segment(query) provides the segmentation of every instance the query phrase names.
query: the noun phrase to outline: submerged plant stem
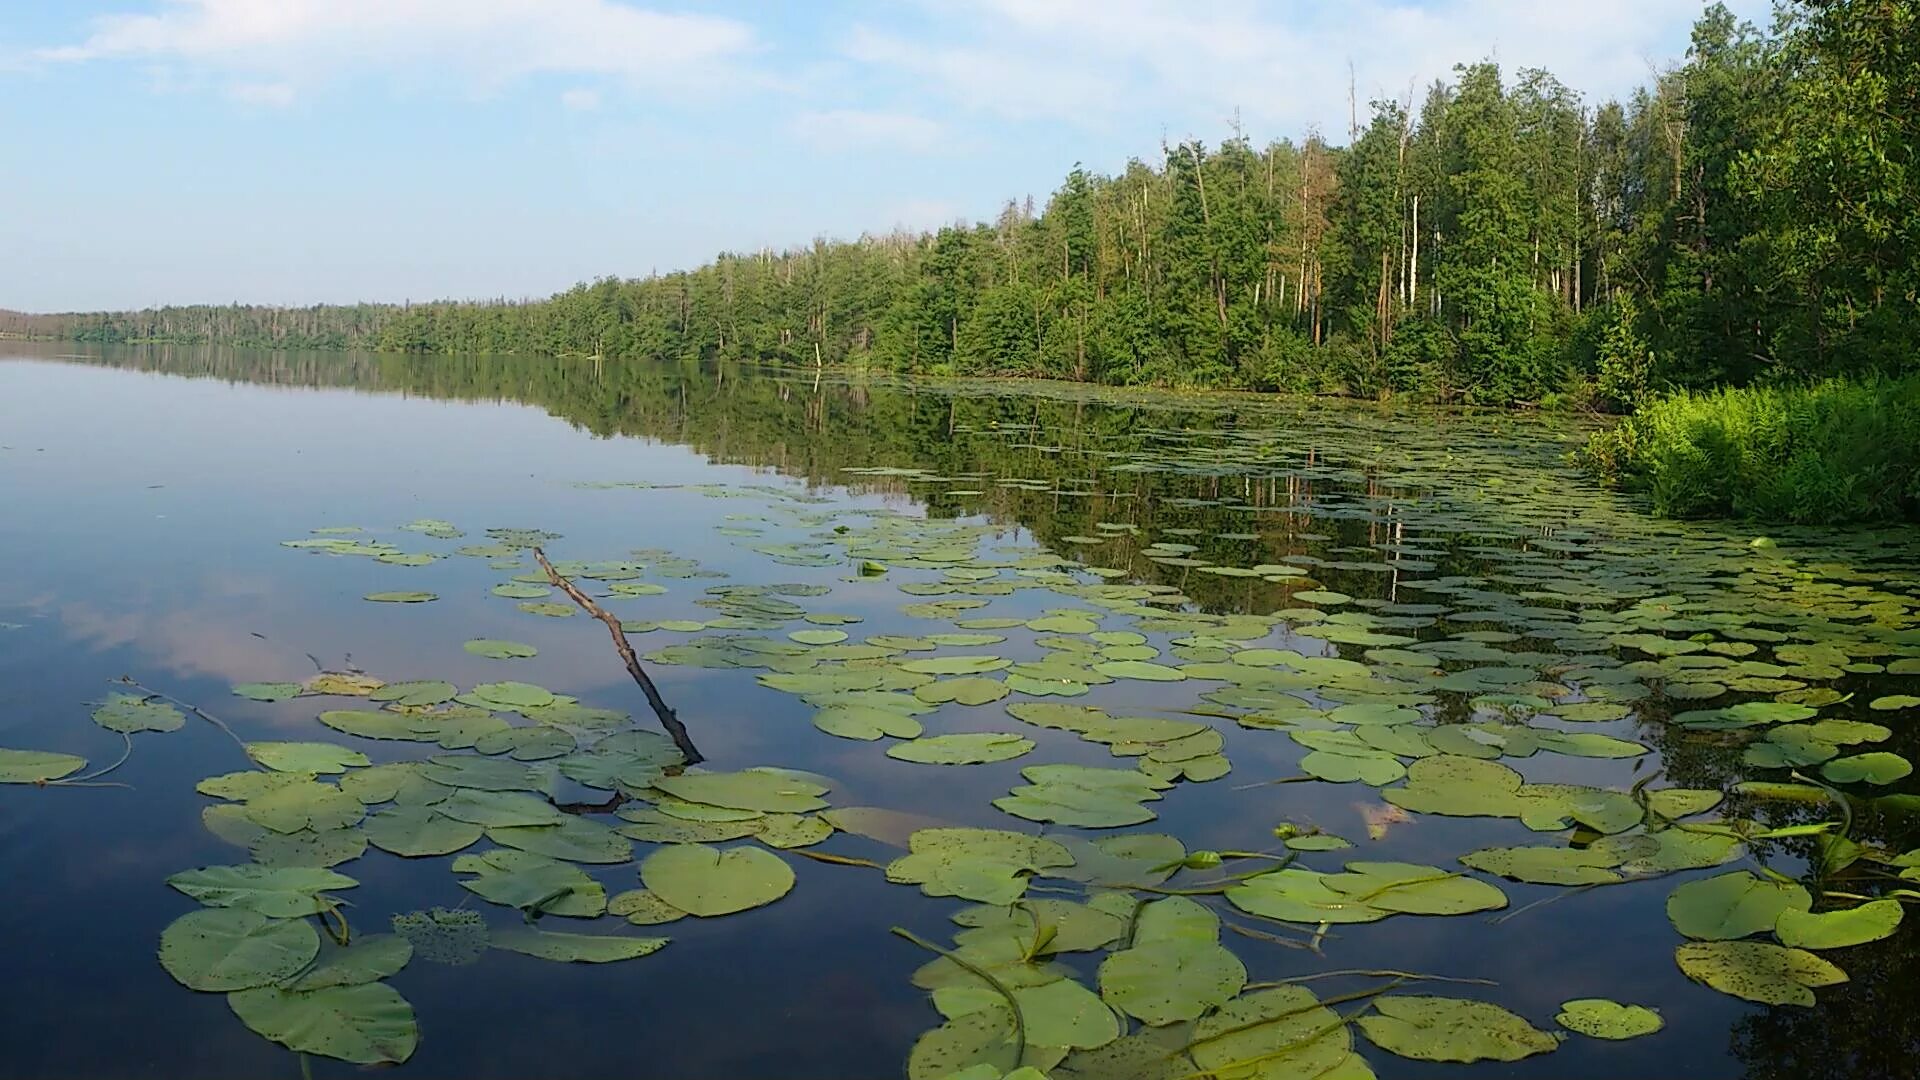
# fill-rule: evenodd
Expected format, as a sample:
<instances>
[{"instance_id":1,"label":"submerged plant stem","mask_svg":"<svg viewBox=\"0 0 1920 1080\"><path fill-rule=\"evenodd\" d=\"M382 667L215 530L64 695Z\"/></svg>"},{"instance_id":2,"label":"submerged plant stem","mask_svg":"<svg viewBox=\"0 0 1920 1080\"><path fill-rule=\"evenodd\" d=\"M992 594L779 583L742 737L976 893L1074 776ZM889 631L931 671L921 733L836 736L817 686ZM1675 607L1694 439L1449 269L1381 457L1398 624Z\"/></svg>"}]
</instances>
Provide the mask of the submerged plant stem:
<instances>
[{"instance_id":1,"label":"submerged plant stem","mask_svg":"<svg viewBox=\"0 0 1920 1080\"><path fill-rule=\"evenodd\" d=\"M1019 1005L1011 990L994 975L961 957L952 951L942 948L904 928L896 926L891 928L892 933L945 958L985 981L1005 999L1012 1015L1014 1027L1013 1040L1016 1050L1013 1064L1016 1068L1025 1053L1026 1043L1024 1019Z\"/></svg>"},{"instance_id":2,"label":"submerged plant stem","mask_svg":"<svg viewBox=\"0 0 1920 1080\"><path fill-rule=\"evenodd\" d=\"M687 765L697 764L705 760L693 743L685 727L660 695L656 686L644 669L620 625L619 619L601 607L556 570L539 546L534 546L532 553L552 584L560 589L582 609L607 626L615 646L629 673L642 690L659 721L684 757Z\"/></svg>"},{"instance_id":3,"label":"submerged plant stem","mask_svg":"<svg viewBox=\"0 0 1920 1080\"><path fill-rule=\"evenodd\" d=\"M114 681L140 691L147 696L160 698L188 711L223 731L230 738L245 752L246 744L228 724L206 712L197 706L168 694L154 690L135 681L129 676L123 675Z\"/></svg>"},{"instance_id":4,"label":"submerged plant stem","mask_svg":"<svg viewBox=\"0 0 1920 1080\"><path fill-rule=\"evenodd\" d=\"M1262 989L1295 984L1335 977L1390 977L1408 981L1431 981L1474 985L1499 986L1496 980L1466 977L1456 977L1386 969L1341 969L1279 979L1268 982L1247 984L1243 989Z\"/></svg>"},{"instance_id":5,"label":"submerged plant stem","mask_svg":"<svg viewBox=\"0 0 1920 1080\"><path fill-rule=\"evenodd\" d=\"M45 786L73 786L86 784L92 786L90 782L115 770L127 761L132 753L133 745L130 734L121 731L125 745L122 756L112 764L89 774L69 779L48 781Z\"/></svg>"}]
</instances>

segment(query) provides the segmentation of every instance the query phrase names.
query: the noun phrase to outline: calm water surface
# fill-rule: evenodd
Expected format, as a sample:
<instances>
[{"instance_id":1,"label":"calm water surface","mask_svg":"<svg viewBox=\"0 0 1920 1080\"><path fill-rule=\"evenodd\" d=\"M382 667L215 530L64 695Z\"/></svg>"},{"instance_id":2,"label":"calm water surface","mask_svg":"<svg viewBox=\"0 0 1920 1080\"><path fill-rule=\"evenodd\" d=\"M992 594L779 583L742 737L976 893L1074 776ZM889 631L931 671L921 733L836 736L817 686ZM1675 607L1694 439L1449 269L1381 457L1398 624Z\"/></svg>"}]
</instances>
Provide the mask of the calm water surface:
<instances>
[{"instance_id":1,"label":"calm water surface","mask_svg":"<svg viewBox=\"0 0 1920 1080\"><path fill-rule=\"evenodd\" d=\"M697 368L600 369L588 362L294 355L172 349L112 351L0 342L0 716L0 744L114 761L122 742L88 717L118 675L205 707L247 739L343 741L381 761L422 758L437 747L349 738L315 722L319 709L366 707L339 697L257 703L230 695L231 683L306 680L319 665L392 679L527 680L654 724L597 621L529 615L489 590L518 572L457 555L415 568L286 548L318 528L355 526L410 551L448 552L496 527L551 530L555 560L625 560L634 549L663 549L718 577L648 576L668 592L618 602L624 619L714 619L707 588L803 582L832 593L794 599L811 611L860 616L851 638L954 630L903 612L902 583L944 581L939 570L910 567L863 579L820 514L854 509L982 525L980 556L1016 560L1051 551L1111 574L1068 579L1172 586L1179 610L1222 616L1306 608L1294 592L1327 589L1353 598L1354 628L1430 642L1464 632L1499 650L1646 661L1589 629L1539 630L1652 597L1765 599L1778 631L1884 624L1913 644L1920 549L1904 531L1775 534L1776 548L1750 548L1751 532L1665 525L1586 485L1561 462L1579 432L1559 422L1194 397L1071 394L1061 388L852 382ZM930 957L888 927L949 942L961 900L929 898L872 870L787 856L798 884L770 907L635 931L613 919L552 929L665 934L671 947L625 964L560 964L496 950L472 967L415 961L389 981L416 1009L421 1041L400 1074L415 1077L881 1078L901 1075L913 1041L942 1020L908 977ZM222 996L184 990L154 960L161 929L196 905L164 882L182 869L247 859L201 826L198 779L248 766L222 732L196 719L177 732L140 734L113 787L0 787L0 935L9 969L0 1009L0 1076L298 1077L299 1060L238 1022ZM1909 925L1889 940L1828 955L1853 975L1810 1009L1754 1006L1689 982L1675 966L1665 899L1674 884L1722 869L1582 891L1499 880L1516 918L1400 916L1336 930L1317 954L1227 934L1253 980L1376 966L1495 981L1410 989L1493 1000L1549 1031L1562 1000L1607 997L1660 1008L1666 1029L1625 1043L1569 1036L1556 1051L1513 1064L1441 1065L1406 1061L1354 1039L1379 1077L1905 1076L1920 1050L1920 940ZM1037 831L992 806L1037 762L1128 765L1069 733L1020 724L998 703L926 713L927 732L1015 730L1039 744L1019 760L961 767L910 765L812 727L813 707L737 668L649 664L713 770L772 764L831 776L833 806L892 807L954 824ZM1321 871L1357 857L1441 865L1486 846L1562 842L1511 820L1418 815L1369 839L1381 795L1360 783L1258 783L1299 775L1300 744L1217 716L1232 773L1171 788L1142 830L1178 835L1189 849L1274 849L1281 821L1320 827L1357 845L1304 860ZM1640 740L1650 753L1621 761L1543 754L1505 762L1530 780L1620 788L1665 769L1660 785L1725 788L1745 777L1739 737L1679 733L1666 715L1773 695L1733 691L1709 702L1639 698L1629 720L1561 726ZM519 916L466 894L444 858L403 860L375 850L337 868L361 883L344 895L357 930L382 931L394 913L465 903L504 928ZM1070 700L1126 714L1191 708L1226 683L1117 681ZM1232 644L1364 659L1369 646L1301 634L1298 614L1262 638ZM1860 702L1920 683L1862 670L1821 682L1859 695L1821 715L1868 717ZM1041 588L1013 592L968 615L1036 617L1086 600ZM1915 845L1910 823L1863 800L1854 838L1899 851ZM1819 817L1803 807L1735 801L1719 812L1778 824ZM900 853L875 840L841 833L813 850L885 862ZM538 657L503 663L462 651L471 637L535 644ZM983 652L1029 661L1045 635L1019 626ZM467 538L438 541L396 527L423 517L454 522ZM1425 699L1441 720L1478 720L1464 693ZM631 864L587 868L612 894L639 884ZM439 595L432 604L368 604L367 592L420 589ZM1311 579L1207 573L1206 568L1291 565ZM1806 849L1772 846L1767 865L1799 876ZM632 638L643 654L696 637L658 629ZM1912 710L1882 747L1913 756ZM1326 996L1379 982L1344 977L1311 984ZM1061 957L1090 983L1100 952ZM355 1066L314 1058L313 1076L348 1076ZM1166 653L1183 632L1148 632L1150 644ZM1861 796L1916 790L1904 780ZM1532 656L1544 681L1563 669Z\"/></svg>"}]
</instances>

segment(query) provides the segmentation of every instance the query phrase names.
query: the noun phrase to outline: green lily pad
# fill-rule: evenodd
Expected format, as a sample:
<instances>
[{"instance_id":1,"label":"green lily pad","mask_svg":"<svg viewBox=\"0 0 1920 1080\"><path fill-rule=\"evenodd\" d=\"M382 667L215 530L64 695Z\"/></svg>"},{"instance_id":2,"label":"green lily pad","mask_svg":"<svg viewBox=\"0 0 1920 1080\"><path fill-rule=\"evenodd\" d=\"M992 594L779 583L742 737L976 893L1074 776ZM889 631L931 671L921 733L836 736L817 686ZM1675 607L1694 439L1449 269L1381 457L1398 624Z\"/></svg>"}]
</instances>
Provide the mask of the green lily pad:
<instances>
[{"instance_id":1,"label":"green lily pad","mask_svg":"<svg viewBox=\"0 0 1920 1080\"><path fill-rule=\"evenodd\" d=\"M245 804L245 815L254 823L281 833L290 833L310 828L316 830L346 828L357 824L364 815L364 807L359 801L333 785L317 783L304 778L306 774L284 774L300 778L251 798Z\"/></svg>"},{"instance_id":2,"label":"green lily pad","mask_svg":"<svg viewBox=\"0 0 1920 1080\"><path fill-rule=\"evenodd\" d=\"M813 717L813 725L826 733L846 738L870 741L886 736L903 739L915 739L924 731L921 723L911 716L889 709L867 705L838 705L820 709Z\"/></svg>"},{"instance_id":3,"label":"green lily pad","mask_svg":"<svg viewBox=\"0 0 1920 1080\"><path fill-rule=\"evenodd\" d=\"M249 1029L296 1052L334 1058L360 1064L396 1064L406 1061L417 1047L418 1027L411 1005L396 991L380 982L300 992L263 986L229 994L229 1006Z\"/></svg>"},{"instance_id":4,"label":"green lily pad","mask_svg":"<svg viewBox=\"0 0 1920 1080\"><path fill-rule=\"evenodd\" d=\"M609 898L607 914L625 918L634 925L657 925L672 922L687 917L687 913L668 904L647 889L631 889Z\"/></svg>"},{"instance_id":5,"label":"green lily pad","mask_svg":"<svg viewBox=\"0 0 1920 1080\"><path fill-rule=\"evenodd\" d=\"M479 684L468 691L472 696L490 704L506 709L547 706L555 702L552 691L534 684L512 681Z\"/></svg>"},{"instance_id":6,"label":"green lily pad","mask_svg":"<svg viewBox=\"0 0 1920 1080\"><path fill-rule=\"evenodd\" d=\"M322 893L332 890L356 887L356 880L323 868L297 867L273 868L255 865L209 866L168 876L167 884L210 907L243 909L272 918L298 918L332 909L338 902Z\"/></svg>"},{"instance_id":7,"label":"green lily pad","mask_svg":"<svg viewBox=\"0 0 1920 1080\"><path fill-rule=\"evenodd\" d=\"M302 920L269 918L249 909L196 910L178 918L162 932L158 961L178 982L192 989L213 992L242 990L278 982L301 971L319 952L319 937L313 927Z\"/></svg>"},{"instance_id":8,"label":"green lily pad","mask_svg":"<svg viewBox=\"0 0 1920 1080\"><path fill-rule=\"evenodd\" d=\"M1809 951L1760 942L1717 941L1686 943L1676 949L1676 963L1690 979L1732 996L1767 1004L1812 1006L1817 1002L1812 989L1848 981L1845 972Z\"/></svg>"},{"instance_id":9,"label":"green lily pad","mask_svg":"<svg viewBox=\"0 0 1920 1080\"><path fill-rule=\"evenodd\" d=\"M1570 1000L1562 1003L1556 1022L1566 1029L1595 1038L1621 1040L1652 1034L1662 1029L1664 1021L1658 1012L1644 1006L1623 1004L1606 999L1588 998Z\"/></svg>"},{"instance_id":10,"label":"green lily pad","mask_svg":"<svg viewBox=\"0 0 1920 1080\"><path fill-rule=\"evenodd\" d=\"M267 867L331 867L357 858L364 854L368 841L365 833L358 829L328 829L319 831L307 830L291 833L279 833L264 829L248 843L250 853L255 862Z\"/></svg>"},{"instance_id":11,"label":"green lily pad","mask_svg":"<svg viewBox=\"0 0 1920 1080\"><path fill-rule=\"evenodd\" d=\"M1034 741L1012 733L983 732L951 734L915 739L894 744L887 749L887 756L899 760L925 764L965 765L1004 761L1022 756L1034 749Z\"/></svg>"},{"instance_id":12,"label":"green lily pad","mask_svg":"<svg viewBox=\"0 0 1920 1080\"><path fill-rule=\"evenodd\" d=\"M407 604L431 602L438 599L437 594L423 591L386 591L366 594L363 599L374 602Z\"/></svg>"},{"instance_id":13,"label":"green lily pad","mask_svg":"<svg viewBox=\"0 0 1920 1080\"><path fill-rule=\"evenodd\" d=\"M1375 1013L1362 1016L1355 1022L1372 1043L1395 1054L1417 1060L1467 1063L1486 1060L1515 1061L1558 1048L1557 1037L1533 1027L1522 1018L1492 1003L1453 998L1410 995L1387 995L1374 1000Z\"/></svg>"},{"instance_id":14,"label":"green lily pad","mask_svg":"<svg viewBox=\"0 0 1920 1080\"><path fill-rule=\"evenodd\" d=\"M351 768L367 766L371 763L364 754L334 744L306 742L252 742L245 745L247 755L261 765L276 772L316 774L341 774Z\"/></svg>"},{"instance_id":15,"label":"green lily pad","mask_svg":"<svg viewBox=\"0 0 1920 1080\"><path fill-rule=\"evenodd\" d=\"M304 992L339 986L363 985L393 975L405 967L413 955L413 944L399 934L375 934L355 938L349 946L331 949L318 963L284 988Z\"/></svg>"},{"instance_id":16,"label":"green lily pad","mask_svg":"<svg viewBox=\"0 0 1920 1080\"><path fill-rule=\"evenodd\" d=\"M57 780L79 770L86 765L86 759L71 755L38 751L0 748L0 783L40 783Z\"/></svg>"},{"instance_id":17,"label":"green lily pad","mask_svg":"<svg viewBox=\"0 0 1920 1080\"><path fill-rule=\"evenodd\" d=\"M103 728L123 734L146 731L169 732L180 729L185 724L185 716L177 707L156 698L114 693L92 713L92 719Z\"/></svg>"},{"instance_id":18,"label":"green lily pad","mask_svg":"<svg viewBox=\"0 0 1920 1080\"><path fill-rule=\"evenodd\" d=\"M1911 763L1904 757L1886 751L1877 751L1834 759L1822 766L1821 775L1830 782L1838 784L1864 782L1880 785L1888 784L1910 775L1913 771Z\"/></svg>"},{"instance_id":19,"label":"green lily pad","mask_svg":"<svg viewBox=\"0 0 1920 1080\"><path fill-rule=\"evenodd\" d=\"M1683 935L1700 940L1714 941L1733 940L1772 929L1782 913L1789 910L1806 911L1812 906L1807 890L1795 883L1758 878L1746 871L1737 871L1683 884L1671 892L1666 905L1669 918Z\"/></svg>"},{"instance_id":20,"label":"green lily pad","mask_svg":"<svg viewBox=\"0 0 1920 1080\"><path fill-rule=\"evenodd\" d=\"M493 639L475 639L464 642L463 649L467 652L484 657L497 659L528 658L538 654L538 650L533 646L507 640Z\"/></svg>"},{"instance_id":21,"label":"green lily pad","mask_svg":"<svg viewBox=\"0 0 1920 1080\"><path fill-rule=\"evenodd\" d=\"M978 706L1002 699L1012 691L1004 681L977 677L945 678L915 687L913 693L916 698L929 704L955 703L965 706Z\"/></svg>"},{"instance_id":22,"label":"green lily pad","mask_svg":"<svg viewBox=\"0 0 1920 1080\"><path fill-rule=\"evenodd\" d=\"M418 729L416 716L386 711L351 710L328 710L319 714L319 721L328 727L346 734L375 739L416 741L430 738Z\"/></svg>"},{"instance_id":23,"label":"green lily pad","mask_svg":"<svg viewBox=\"0 0 1920 1080\"><path fill-rule=\"evenodd\" d=\"M501 845L572 862L614 864L627 862L634 856L631 841L606 825L573 815L563 815L561 822L550 824L488 827L487 838Z\"/></svg>"},{"instance_id":24,"label":"green lily pad","mask_svg":"<svg viewBox=\"0 0 1920 1080\"><path fill-rule=\"evenodd\" d=\"M771 903L783 897L794 886L794 873L780 857L759 848L745 847L722 850L696 844L671 845L651 853L639 867L643 885L667 904L696 916L709 917L726 915Z\"/></svg>"},{"instance_id":25,"label":"green lily pad","mask_svg":"<svg viewBox=\"0 0 1920 1080\"><path fill-rule=\"evenodd\" d=\"M546 914L590 918L600 915L606 908L605 888L572 865L535 854L514 850L494 850L476 854L458 856L452 865L455 873L472 873L477 876L460 880L461 886L495 904Z\"/></svg>"},{"instance_id":26,"label":"green lily pad","mask_svg":"<svg viewBox=\"0 0 1920 1080\"><path fill-rule=\"evenodd\" d=\"M1892 935L1902 922L1903 906L1899 900L1890 898L1870 901L1853 908L1817 914L1791 908L1781 911L1774 928L1775 934L1783 945L1805 949L1823 949L1849 947L1883 939Z\"/></svg>"},{"instance_id":27,"label":"green lily pad","mask_svg":"<svg viewBox=\"0 0 1920 1080\"><path fill-rule=\"evenodd\" d=\"M827 789L823 786L776 773L747 770L736 772L695 772L657 779L653 785L660 790L686 801L730 808L765 812L802 813L825 808L828 804L820 797Z\"/></svg>"},{"instance_id":28,"label":"green lily pad","mask_svg":"<svg viewBox=\"0 0 1920 1080\"><path fill-rule=\"evenodd\" d=\"M919 885L927 896L954 896L989 904L1010 904L1024 893L1030 874L1071 866L1075 860L1065 847L1055 841L1001 830L962 828L928 828L915 831L909 839L910 853L890 863L885 870L889 882Z\"/></svg>"},{"instance_id":29,"label":"green lily pad","mask_svg":"<svg viewBox=\"0 0 1920 1080\"><path fill-rule=\"evenodd\" d=\"M668 938L645 938L553 932L516 928L495 932L491 938L494 947L543 959L563 962L606 963L643 957L659 950L669 943Z\"/></svg>"},{"instance_id":30,"label":"green lily pad","mask_svg":"<svg viewBox=\"0 0 1920 1080\"><path fill-rule=\"evenodd\" d=\"M441 704L453 699L458 692L453 684L443 681L413 681L389 683L371 692L368 696L370 700L391 703L404 706L429 706Z\"/></svg>"},{"instance_id":31,"label":"green lily pad","mask_svg":"<svg viewBox=\"0 0 1920 1080\"><path fill-rule=\"evenodd\" d=\"M760 820L756 836L768 846L781 849L787 849L810 846L823 841L833 834L835 827L819 816L774 814Z\"/></svg>"},{"instance_id":32,"label":"green lily pad","mask_svg":"<svg viewBox=\"0 0 1920 1080\"><path fill-rule=\"evenodd\" d=\"M1224 1075L1239 1075L1232 1067L1248 1061L1259 1061L1257 1075L1324 1077L1351 1054L1352 1036L1341 1018L1304 987L1285 986L1253 992L1225 1003L1218 1011L1202 1018L1193 1030L1193 1059L1202 1069L1221 1070Z\"/></svg>"},{"instance_id":33,"label":"green lily pad","mask_svg":"<svg viewBox=\"0 0 1920 1080\"><path fill-rule=\"evenodd\" d=\"M1246 983L1246 968L1233 953L1211 941L1183 937L1139 943L1110 955L1101 964L1097 973L1102 997L1118 1009L1150 1025L1159 1026L1194 1019L1232 999Z\"/></svg>"},{"instance_id":34,"label":"green lily pad","mask_svg":"<svg viewBox=\"0 0 1920 1080\"><path fill-rule=\"evenodd\" d=\"M244 683L234 684L230 689L234 695L251 700L270 703L293 698L301 692L302 688L298 683L279 682L277 683Z\"/></svg>"}]
</instances>

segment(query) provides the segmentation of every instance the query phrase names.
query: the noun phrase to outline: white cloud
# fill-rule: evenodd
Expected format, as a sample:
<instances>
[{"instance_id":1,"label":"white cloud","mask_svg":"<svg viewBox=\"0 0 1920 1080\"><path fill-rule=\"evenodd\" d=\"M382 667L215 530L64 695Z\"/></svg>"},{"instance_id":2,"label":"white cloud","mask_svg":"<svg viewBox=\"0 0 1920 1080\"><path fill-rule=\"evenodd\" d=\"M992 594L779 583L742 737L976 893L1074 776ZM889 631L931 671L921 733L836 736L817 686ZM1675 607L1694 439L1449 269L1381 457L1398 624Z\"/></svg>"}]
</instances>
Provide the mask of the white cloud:
<instances>
[{"instance_id":1,"label":"white cloud","mask_svg":"<svg viewBox=\"0 0 1920 1080\"><path fill-rule=\"evenodd\" d=\"M884 27L856 26L843 42L844 54L863 65L907 77L965 108L1017 119L1045 119L1103 128L1153 128L1165 123L1221 128L1238 110L1260 134L1292 134L1314 123L1336 138L1345 136L1350 63L1361 123L1373 98L1398 99L1452 73L1453 65L1493 57L1510 73L1520 67L1544 67L1593 101L1626 94L1647 80L1651 66L1673 61L1700 6L1671 0L1618 0L1611 4L1568 5L1528 0L1365 0L1334 6L1219 0L1200 5L1180 0L928 0L932 26L908 37ZM1768 0L1732 0L1738 14L1764 23Z\"/></svg>"},{"instance_id":2,"label":"white cloud","mask_svg":"<svg viewBox=\"0 0 1920 1080\"><path fill-rule=\"evenodd\" d=\"M908 113L844 109L802 113L792 123L792 132L804 140L832 146L876 145L902 148L919 152L931 150L940 144L943 134L943 126L929 119Z\"/></svg>"},{"instance_id":3,"label":"white cloud","mask_svg":"<svg viewBox=\"0 0 1920 1080\"><path fill-rule=\"evenodd\" d=\"M290 84L283 82L243 82L230 85L226 93L233 99L244 104L279 107L288 105L293 101L295 92Z\"/></svg>"},{"instance_id":4,"label":"white cloud","mask_svg":"<svg viewBox=\"0 0 1920 1080\"><path fill-rule=\"evenodd\" d=\"M563 106L571 110L586 111L597 109L601 102L600 94L595 90L584 88L575 88L564 91L559 97Z\"/></svg>"},{"instance_id":5,"label":"white cloud","mask_svg":"<svg viewBox=\"0 0 1920 1080\"><path fill-rule=\"evenodd\" d=\"M284 95L335 78L376 70L408 83L451 75L471 87L491 88L528 75L559 74L609 76L667 88L742 59L756 48L753 30L744 22L719 16L657 12L613 0L170 0L153 14L111 14L91 20L91 33L80 43L38 50L40 60L59 62L130 59L177 64L213 71L235 80L235 86L285 86Z\"/></svg>"}]
</instances>

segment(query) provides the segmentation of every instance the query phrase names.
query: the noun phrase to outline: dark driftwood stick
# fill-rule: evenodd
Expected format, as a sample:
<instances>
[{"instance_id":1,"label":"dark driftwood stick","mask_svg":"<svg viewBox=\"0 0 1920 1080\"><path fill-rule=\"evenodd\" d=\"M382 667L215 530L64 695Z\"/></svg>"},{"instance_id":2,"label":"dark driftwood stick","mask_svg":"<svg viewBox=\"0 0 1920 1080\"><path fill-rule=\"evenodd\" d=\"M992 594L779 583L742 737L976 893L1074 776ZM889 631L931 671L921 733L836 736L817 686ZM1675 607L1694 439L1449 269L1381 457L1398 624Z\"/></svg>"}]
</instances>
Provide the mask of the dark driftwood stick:
<instances>
[{"instance_id":1,"label":"dark driftwood stick","mask_svg":"<svg viewBox=\"0 0 1920 1080\"><path fill-rule=\"evenodd\" d=\"M541 549L536 546L531 550L552 584L562 590L582 609L606 625L629 674L641 688L662 726L682 753L688 765L700 763L704 758L693 744L685 727L661 697L655 685L640 663L616 617L602 608L557 571Z\"/></svg>"}]
</instances>

